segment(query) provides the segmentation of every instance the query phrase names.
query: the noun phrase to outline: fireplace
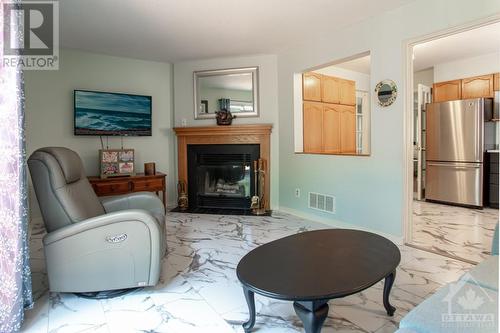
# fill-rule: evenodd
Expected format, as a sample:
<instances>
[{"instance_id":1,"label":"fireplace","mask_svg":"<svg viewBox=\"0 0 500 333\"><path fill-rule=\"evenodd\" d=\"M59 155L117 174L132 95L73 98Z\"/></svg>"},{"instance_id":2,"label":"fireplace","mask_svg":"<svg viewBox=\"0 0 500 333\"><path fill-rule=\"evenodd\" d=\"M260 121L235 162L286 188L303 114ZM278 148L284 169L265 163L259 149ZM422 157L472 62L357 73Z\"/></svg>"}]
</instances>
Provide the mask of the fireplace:
<instances>
[{"instance_id":1,"label":"fireplace","mask_svg":"<svg viewBox=\"0 0 500 333\"><path fill-rule=\"evenodd\" d=\"M251 197L255 194L255 181L252 163L260 157L260 144L189 144L187 148L188 182L189 211L216 210L239 210L243 212L250 210Z\"/></svg>"},{"instance_id":2,"label":"fireplace","mask_svg":"<svg viewBox=\"0 0 500 333\"><path fill-rule=\"evenodd\" d=\"M187 189L189 201L189 212L205 213L218 213L217 209L207 208L199 208L193 209L198 203L196 199L197 195L193 195L193 189L197 189L198 185L192 187L192 182L199 182L198 177L193 176L196 170L189 170L194 167L191 161L188 169L188 147L192 150L197 146L201 148L208 148L204 153L213 154L221 153L224 154L249 154L238 150L241 148L247 149L249 145L259 150L249 159L247 158L250 162L260 158L266 161L265 166L264 197L269 199L264 201L266 211L270 209L270 180L272 176L270 173L271 160L270 145L270 139L272 128L272 124L234 124L230 126L210 126L188 127L178 127L174 128L177 138L178 167L177 172L178 180L187 185ZM238 209L227 209L219 213L230 214L245 214L248 212L247 207L248 199L245 203L245 209L241 203L245 199L239 198L229 198L229 194L237 194L235 193L220 193L219 198L225 195L225 203L227 204L232 199L235 201L239 200L241 205L238 205ZM254 194L253 168L253 163L250 166L250 197ZM213 164L204 163L209 172L215 172L212 167ZM226 186L225 189L229 189L233 192L238 192L236 187ZM237 149L237 151L220 151L219 148ZM201 204L208 206L208 198L204 196L204 202ZM194 150L191 154L191 159L197 158ZM219 183L219 189L224 189L224 183ZM240 161L234 164L237 166L242 165ZM234 203L228 206L235 207ZM199 162L195 159L195 164ZM205 162L209 162L207 158Z\"/></svg>"}]
</instances>

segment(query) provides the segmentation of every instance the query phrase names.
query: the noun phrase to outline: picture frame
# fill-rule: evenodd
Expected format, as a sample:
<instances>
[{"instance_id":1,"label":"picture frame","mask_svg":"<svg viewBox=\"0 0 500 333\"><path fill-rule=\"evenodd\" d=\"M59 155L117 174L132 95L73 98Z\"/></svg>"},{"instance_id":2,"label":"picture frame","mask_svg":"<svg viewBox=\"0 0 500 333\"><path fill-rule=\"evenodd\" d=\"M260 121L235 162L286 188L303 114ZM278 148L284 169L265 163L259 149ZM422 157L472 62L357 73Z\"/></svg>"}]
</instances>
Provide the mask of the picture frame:
<instances>
[{"instance_id":1,"label":"picture frame","mask_svg":"<svg viewBox=\"0 0 500 333\"><path fill-rule=\"evenodd\" d=\"M134 149L99 149L100 173L100 177L105 178L123 176L131 176L135 175L135 153Z\"/></svg>"}]
</instances>

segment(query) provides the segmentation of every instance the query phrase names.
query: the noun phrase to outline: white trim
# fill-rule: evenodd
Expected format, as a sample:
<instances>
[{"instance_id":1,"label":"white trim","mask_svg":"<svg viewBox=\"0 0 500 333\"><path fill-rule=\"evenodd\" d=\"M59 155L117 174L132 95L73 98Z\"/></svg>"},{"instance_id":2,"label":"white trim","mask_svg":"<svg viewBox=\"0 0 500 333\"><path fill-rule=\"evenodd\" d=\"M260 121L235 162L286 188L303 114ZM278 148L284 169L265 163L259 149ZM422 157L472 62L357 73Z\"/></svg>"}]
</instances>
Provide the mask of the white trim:
<instances>
[{"instance_id":1,"label":"white trim","mask_svg":"<svg viewBox=\"0 0 500 333\"><path fill-rule=\"evenodd\" d=\"M500 22L500 13L489 17L459 25L448 29L442 30L419 37L406 40L403 44L403 73L405 73L404 89L405 105L403 116L404 125L403 132L403 138L404 142L403 149L403 174L404 175L403 188L402 230L405 243L410 243L412 235L412 212L413 190L413 139L412 135L413 121L413 61L412 52L415 45L477 28L495 23Z\"/></svg>"},{"instance_id":2,"label":"white trim","mask_svg":"<svg viewBox=\"0 0 500 333\"><path fill-rule=\"evenodd\" d=\"M278 211L292 215L304 219L323 224L330 227L337 228L349 229L365 231L377 234L386 238L390 240L397 245L403 245L403 237L399 237L381 232L376 230L371 229L357 226L340 221L333 219L326 218L317 216L316 215L300 211L292 208L286 207L281 206Z\"/></svg>"}]
</instances>

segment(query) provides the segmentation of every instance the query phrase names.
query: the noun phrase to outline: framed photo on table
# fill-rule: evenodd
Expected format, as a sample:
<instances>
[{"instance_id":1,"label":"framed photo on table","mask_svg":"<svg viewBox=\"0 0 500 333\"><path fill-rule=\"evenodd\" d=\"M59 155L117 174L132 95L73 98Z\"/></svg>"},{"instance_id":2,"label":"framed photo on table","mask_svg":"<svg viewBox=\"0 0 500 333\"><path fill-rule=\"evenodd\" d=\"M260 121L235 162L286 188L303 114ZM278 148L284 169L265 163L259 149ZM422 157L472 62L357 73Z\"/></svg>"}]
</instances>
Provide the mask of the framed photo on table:
<instances>
[{"instance_id":1,"label":"framed photo on table","mask_svg":"<svg viewBox=\"0 0 500 333\"><path fill-rule=\"evenodd\" d=\"M134 149L107 149L105 150L99 150L100 170L100 177L105 178L119 176L131 176L135 175L134 156L135 158Z\"/></svg>"}]
</instances>

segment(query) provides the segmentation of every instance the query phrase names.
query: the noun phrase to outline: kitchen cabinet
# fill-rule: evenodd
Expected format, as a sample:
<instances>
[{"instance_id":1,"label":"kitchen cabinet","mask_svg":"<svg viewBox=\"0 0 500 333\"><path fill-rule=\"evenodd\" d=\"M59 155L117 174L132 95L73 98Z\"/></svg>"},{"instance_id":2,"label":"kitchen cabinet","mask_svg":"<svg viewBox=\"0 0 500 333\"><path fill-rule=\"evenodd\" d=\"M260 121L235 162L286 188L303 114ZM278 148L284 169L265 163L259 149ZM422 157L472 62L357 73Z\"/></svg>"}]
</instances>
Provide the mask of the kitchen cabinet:
<instances>
[{"instance_id":1,"label":"kitchen cabinet","mask_svg":"<svg viewBox=\"0 0 500 333\"><path fill-rule=\"evenodd\" d=\"M462 84L461 80L454 80L450 81L440 82L433 84L433 102L441 102L453 100L458 100L462 98Z\"/></svg>"},{"instance_id":2,"label":"kitchen cabinet","mask_svg":"<svg viewBox=\"0 0 500 333\"><path fill-rule=\"evenodd\" d=\"M331 104L332 105L325 104L323 107L323 152L333 154L341 152L341 123L340 119L341 115L340 108L342 107L341 105Z\"/></svg>"},{"instance_id":3,"label":"kitchen cabinet","mask_svg":"<svg viewBox=\"0 0 500 333\"><path fill-rule=\"evenodd\" d=\"M334 103L336 104L340 103L340 99L341 89L340 79L335 77L329 76L322 76L321 97L322 102L329 103Z\"/></svg>"},{"instance_id":4,"label":"kitchen cabinet","mask_svg":"<svg viewBox=\"0 0 500 333\"><path fill-rule=\"evenodd\" d=\"M339 105L340 113L340 152L343 153L354 154L356 151L356 122L355 107L353 106Z\"/></svg>"},{"instance_id":5,"label":"kitchen cabinet","mask_svg":"<svg viewBox=\"0 0 500 333\"><path fill-rule=\"evenodd\" d=\"M488 98L494 98L494 93L493 84L494 74L489 74L491 75L486 75L467 78L461 80L462 84L462 99L481 98L481 97Z\"/></svg>"},{"instance_id":6,"label":"kitchen cabinet","mask_svg":"<svg viewBox=\"0 0 500 333\"><path fill-rule=\"evenodd\" d=\"M494 76L494 91L500 91L500 73L495 73Z\"/></svg>"},{"instance_id":7,"label":"kitchen cabinet","mask_svg":"<svg viewBox=\"0 0 500 333\"><path fill-rule=\"evenodd\" d=\"M355 85L355 81L348 80L331 76L323 75L321 83L321 98L322 102L329 103L347 105L356 105L356 100L355 96L356 94Z\"/></svg>"},{"instance_id":8,"label":"kitchen cabinet","mask_svg":"<svg viewBox=\"0 0 500 333\"><path fill-rule=\"evenodd\" d=\"M303 74L303 101L316 101L321 102L322 94L321 88L322 80L322 75L317 73L309 72Z\"/></svg>"},{"instance_id":9,"label":"kitchen cabinet","mask_svg":"<svg viewBox=\"0 0 500 333\"><path fill-rule=\"evenodd\" d=\"M354 154L356 150L356 117L355 113L356 95L355 81L340 78L316 73L309 72L303 74L303 141L304 152L309 153L319 153L332 154L343 153Z\"/></svg>"},{"instance_id":10,"label":"kitchen cabinet","mask_svg":"<svg viewBox=\"0 0 500 333\"><path fill-rule=\"evenodd\" d=\"M311 102L303 101L303 134L304 152L317 153L323 151L322 139L323 127L323 104L316 102Z\"/></svg>"},{"instance_id":11,"label":"kitchen cabinet","mask_svg":"<svg viewBox=\"0 0 500 333\"><path fill-rule=\"evenodd\" d=\"M339 103L345 105L352 105L352 106L356 105L356 98L355 81L340 79L340 99Z\"/></svg>"}]
</instances>

